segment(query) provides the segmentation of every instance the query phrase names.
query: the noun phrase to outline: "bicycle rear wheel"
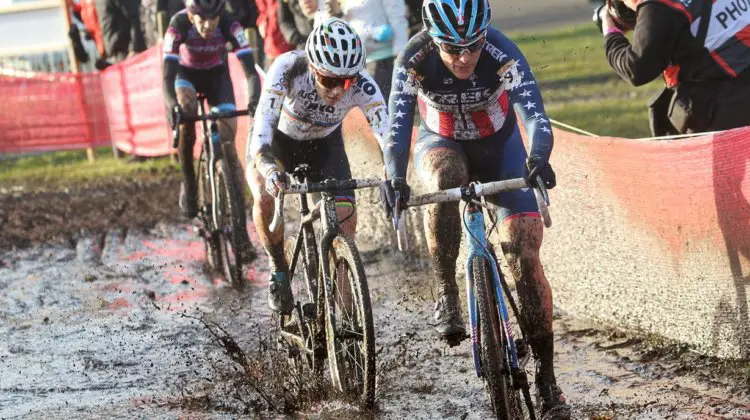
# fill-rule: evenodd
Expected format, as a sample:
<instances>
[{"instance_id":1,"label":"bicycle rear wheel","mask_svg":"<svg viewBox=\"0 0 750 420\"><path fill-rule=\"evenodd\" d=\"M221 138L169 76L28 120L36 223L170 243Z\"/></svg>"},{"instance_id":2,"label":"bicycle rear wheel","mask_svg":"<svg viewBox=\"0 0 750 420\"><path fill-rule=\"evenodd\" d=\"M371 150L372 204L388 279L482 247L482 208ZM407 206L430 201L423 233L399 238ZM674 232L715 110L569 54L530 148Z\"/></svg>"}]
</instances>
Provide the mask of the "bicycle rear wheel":
<instances>
[{"instance_id":1,"label":"bicycle rear wheel","mask_svg":"<svg viewBox=\"0 0 750 420\"><path fill-rule=\"evenodd\" d=\"M474 257L472 261L472 272L478 307L478 314L480 350L480 365L484 380L488 390L492 407L498 419L507 420L524 419L518 391L511 387L511 370L506 356L504 334L499 317L498 306L495 296L492 271L484 257Z\"/></svg>"},{"instance_id":2,"label":"bicycle rear wheel","mask_svg":"<svg viewBox=\"0 0 750 420\"><path fill-rule=\"evenodd\" d=\"M375 354L374 331L371 303L364 269L360 256L352 239L346 236L340 235L334 238L327 259L329 267L330 282L326 287L326 336L328 352L328 361L333 384L342 391L356 396L362 405L369 408L374 404L375 384Z\"/></svg>"},{"instance_id":3,"label":"bicycle rear wheel","mask_svg":"<svg viewBox=\"0 0 750 420\"><path fill-rule=\"evenodd\" d=\"M219 251L219 260L221 264L221 270L227 280L237 289L243 289L245 281L242 271L242 263L239 250L242 245L238 238L238 229L245 233L245 226L239 227L236 222L239 217L237 213L245 211L241 206L242 200L238 197L239 191L234 181L231 167L225 159L216 160L215 180L217 195L216 209L217 239Z\"/></svg>"}]
</instances>

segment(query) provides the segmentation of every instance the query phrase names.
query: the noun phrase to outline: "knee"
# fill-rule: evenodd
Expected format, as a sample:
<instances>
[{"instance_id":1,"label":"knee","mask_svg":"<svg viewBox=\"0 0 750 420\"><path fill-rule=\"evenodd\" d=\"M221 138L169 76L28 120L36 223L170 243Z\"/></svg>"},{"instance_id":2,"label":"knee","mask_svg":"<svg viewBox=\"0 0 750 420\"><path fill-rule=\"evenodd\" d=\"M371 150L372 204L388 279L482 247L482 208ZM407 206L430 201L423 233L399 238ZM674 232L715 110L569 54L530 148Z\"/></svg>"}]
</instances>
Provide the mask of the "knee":
<instances>
[{"instance_id":1,"label":"knee","mask_svg":"<svg viewBox=\"0 0 750 420\"><path fill-rule=\"evenodd\" d=\"M197 117L198 104L197 100L195 96L195 92L185 89L180 89L177 93L178 102L181 108L184 115L188 117Z\"/></svg>"},{"instance_id":2,"label":"knee","mask_svg":"<svg viewBox=\"0 0 750 420\"><path fill-rule=\"evenodd\" d=\"M539 253L542 239L540 221L527 218L520 218L506 221L506 232L504 240L501 241L502 250L509 264L516 272L525 273L532 271L539 265Z\"/></svg>"},{"instance_id":3,"label":"knee","mask_svg":"<svg viewBox=\"0 0 750 420\"><path fill-rule=\"evenodd\" d=\"M433 184L436 189L446 189L458 187L468 183L468 170L464 162L458 159L453 160L449 159L444 159L432 165L432 180Z\"/></svg>"}]
</instances>

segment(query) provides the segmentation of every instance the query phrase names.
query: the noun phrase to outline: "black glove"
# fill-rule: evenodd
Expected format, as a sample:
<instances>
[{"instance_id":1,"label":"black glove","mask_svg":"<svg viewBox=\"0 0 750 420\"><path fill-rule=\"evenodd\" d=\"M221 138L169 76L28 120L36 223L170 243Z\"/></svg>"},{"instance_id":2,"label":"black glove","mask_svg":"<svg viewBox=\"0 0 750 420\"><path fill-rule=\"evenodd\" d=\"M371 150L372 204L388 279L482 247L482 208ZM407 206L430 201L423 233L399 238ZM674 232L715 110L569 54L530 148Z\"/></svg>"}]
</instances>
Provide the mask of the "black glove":
<instances>
[{"instance_id":1,"label":"black glove","mask_svg":"<svg viewBox=\"0 0 750 420\"><path fill-rule=\"evenodd\" d=\"M540 175L546 189L553 189L556 185L556 176L549 163L541 157L532 155L528 157L526 163L528 171L528 181L532 186L536 186L536 177Z\"/></svg>"},{"instance_id":2,"label":"black glove","mask_svg":"<svg viewBox=\"0 0 750 420\"><path fill-rule=\"evenodd\" d=\"M410 188L404 179L399 177L387 180L380 185L380 196L383 207L387 217L391 218L396 203L395 194L396 190L400 193L401 203L406 203L410 196Z\"/></svg>"},{"instance_id":3,"label":"black glove","mask_svg":"<svg viewBox=\"0 0 750 420\"><path fill-rule=\"evenodd\" d=\"M168 115L170 126L175 130L178 128L174 125L179 121L177 120L182 121L184 116L180 104L175 104L170 111Z\"/></svg>"}]
</instances>

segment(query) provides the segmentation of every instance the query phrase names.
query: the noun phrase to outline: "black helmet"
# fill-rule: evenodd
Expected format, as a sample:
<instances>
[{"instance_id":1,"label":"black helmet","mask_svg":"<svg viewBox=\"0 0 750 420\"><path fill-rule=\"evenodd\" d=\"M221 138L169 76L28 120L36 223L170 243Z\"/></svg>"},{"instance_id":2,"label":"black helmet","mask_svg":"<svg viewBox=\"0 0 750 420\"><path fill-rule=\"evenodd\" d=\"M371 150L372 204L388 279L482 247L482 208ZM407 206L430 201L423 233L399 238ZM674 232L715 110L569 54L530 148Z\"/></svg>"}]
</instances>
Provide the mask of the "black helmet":
<instances>
[{"instance_id":1,"label":"black helmet","mask_svg":"<svg viewBox=\"0 0 750 420\"><path fill-rule=\"evenodd\" d=\"M220 13L224 8L225 4L225 0L186 0L186 8L192 13L197 14L201 16L208 17L214 17L220 14Z\"/></svg>"}]
</instances>

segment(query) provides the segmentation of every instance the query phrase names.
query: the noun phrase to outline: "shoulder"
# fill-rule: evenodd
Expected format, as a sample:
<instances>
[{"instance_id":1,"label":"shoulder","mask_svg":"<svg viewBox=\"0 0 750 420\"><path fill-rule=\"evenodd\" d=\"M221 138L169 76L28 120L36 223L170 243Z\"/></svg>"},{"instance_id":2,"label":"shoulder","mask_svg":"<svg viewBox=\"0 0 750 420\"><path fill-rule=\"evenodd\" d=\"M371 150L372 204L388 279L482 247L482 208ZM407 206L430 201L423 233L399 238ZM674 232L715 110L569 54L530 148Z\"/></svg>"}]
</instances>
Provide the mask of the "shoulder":
<instances>
[{"instance_id":1,"label":"shoulder","mask_svg":"<svg viewBox=\"0 0 750 420\"><path fill-rule=\"evenodd\" d=\"M436 46L429 35L426 30L422 30L410 39L403 50L398 55L395 64L396 67L417 68L424 62L429 53L436 50Z\"/></svg>"},{"instance_id":2,"label":"shoulder","mask_svg":"<svg viewBox=\"0 0 750 420\"><path fill-rule=\"evenodd\" d=\"M673 15L676 13L685 18L690 22L701 13L702 1L698 0L643 0L638 4L637 9L640 16L641 13L652 14L664 14Z\"/></svg>"},{"instance_id":3,"label":"shoulder","mask_svg":"<svg viewBox=\"0 0 750 420\"><path fill-rule=\"evenodd\" d=\"M172 16L171 20L170 18L169 28L181 33L185 31L190 27L191 23L188 17L187 11L188 10L184 9Z\"/></svg>"},{"instance_id":4,"label":"shoulder","mask_svg":"<svg viewBox=\"0 0 750 420\"><path fill-rule=\"evenodd\" d=\"M520 58L521 54L520 50L516 44L500 31L494 28L490 27L487 32L487 38L484 49L494 60L501 65L510 60Z\"/></svg>"},{"instance_id":5,"label":"shoulder","mask_svg":"<svg viewBox=\"0 0 750 420\"><path fill-rule=\"evenodd\" d=\"M358 80L353 88L357 93L360 92L369 98L370 97L374 97L378 91L376 82L370 74L365 70L360 71Z\"/></svg>"},{"instance_id":6,"label":"shoulder","mask_svg":"<svg viewBox=\"0 0 750 420\"><path fill-rule=\"evenodd\" d=\"M279 55L273 62L267 73L268 80L263 83L278 89L287 89L291 88L291 81L304 74L308 71L308 61L303 51L295 50Z\"/></svg>"}]
</instances>

